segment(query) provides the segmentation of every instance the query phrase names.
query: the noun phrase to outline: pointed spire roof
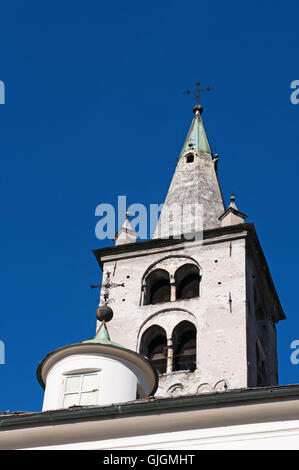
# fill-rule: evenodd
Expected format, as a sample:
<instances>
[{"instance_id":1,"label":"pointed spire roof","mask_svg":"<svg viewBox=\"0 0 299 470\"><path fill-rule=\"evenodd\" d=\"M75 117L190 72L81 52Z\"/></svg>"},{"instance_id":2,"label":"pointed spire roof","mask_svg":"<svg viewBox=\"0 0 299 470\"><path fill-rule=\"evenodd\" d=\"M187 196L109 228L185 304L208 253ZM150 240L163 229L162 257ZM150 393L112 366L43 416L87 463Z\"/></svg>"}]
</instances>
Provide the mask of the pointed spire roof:
<instances>
[{"instance_id":1,"label":"pointed spire roof","mask_svg":"<svg viewBox=\"0 0 299 470\"><path fill-rule=\"evenodd\" d=\"M81 344L84 343L91 343L102 344L111 345L119 348L126 349L128 349L126 347L117 343L111 341L106 322L103 321L100 326L94 338L91 338L87 340L82 341Z\"/></svg>"},{"instance_id":2,"label":"pointed spire roof","mask_svg":"<svg viewBox=\"0 0 299 470\"><path fill-rule=\"evenodd\" d=\"M122 226L122 228L128 230L132 230L132 227L129 219L130 215L130 213L128 212L126 212L126 217L124 222Z\"/></svg>"},{"instance_id":3,"label":"pointed spire roof","mask_svg":"<svg viewBox=\"0 0 299 470\"><path fill-rule=\"evenodd\" d=\"M127 212L126 213L126 218L122 225L115 236L114 239L116 245L129 243L133 243L135 242L138 235L138 233L132 229L132 227L129 218L131 213Z\"/></svg>"},{"instance_id":4,"label":"pointed spire roof","mask_svg":"<svg viewBox=\"0 0 299 470\"><path fill-rule=\"evenodd\" d=\"M235 202L235 196L233 195L232 194L230 198L231 202L229 206L229 207L234 209L237 210L238 210L238 209Z\"/></svg>"},{"instance_id":5,"label":"pointed spire roof","mask_svg":"<svg viewBox=\"0 0 299 470\"><path fill-rule=\"evenodd\" d=\"M188 134L183 147L180 155L183 155L186 151L191 150L200 150L212 154L210 146L205 130L203 122L201 116L203 109L199 104L193 108L194 116Z\"/></svg>"},{"instance_id":6,"label":"pointed spire roof","mask_svg":"<svg viewBox=\"0 0 299 470\"><path fill-rule=\"evenodd\" d=\"M101 341L109 341L110 343L110 336L105 322L103 322L100 327L95 337L97 339Z\"/></svg>"},{"instance_id":7,"label":"pointed spire roof","mask_svg":"<svg viewBox=\"0 0 299 470\"><path fill-rule=\"evenodd\" d=\"M225 205L218 179L217 172L217 168L218 156L212 154L201 116L202 108L200 105L196 105L193 110L194 114L190 129L180 155L160 216L153 238L161 238L178 237L183 234L193 234L208 229L219 227L221 224L219 218L225 210Z\"/></svg>"}]
</instances>

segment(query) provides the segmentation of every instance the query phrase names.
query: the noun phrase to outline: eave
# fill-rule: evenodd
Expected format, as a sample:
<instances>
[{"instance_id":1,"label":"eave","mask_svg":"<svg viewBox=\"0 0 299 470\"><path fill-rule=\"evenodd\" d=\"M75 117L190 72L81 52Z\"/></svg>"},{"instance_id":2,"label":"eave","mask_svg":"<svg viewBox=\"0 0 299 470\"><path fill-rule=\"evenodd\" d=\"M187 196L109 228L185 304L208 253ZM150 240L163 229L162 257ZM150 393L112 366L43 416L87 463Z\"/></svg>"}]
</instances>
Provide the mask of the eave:
<instances>
[{"instance_id":1,"label":"eave","mask_svg":"<svg viewBox=\"0 0 299 470\"><path fill-rule=\"evenodd\" d=\"M131 415L141 415L145 416L154 413L162 414L172 412L183 412L186 410L200 410L258 404L269 403L280 403L286 401L299 399L299 384L292 385L239 389L222 392L215 392L210 394L192 395L164 398L151 398L139 400L133 402L116 404L100 407L95 406L83 407L77 407L40 412L24 414L16 416L12 415L8 415L0 417L0 431L5 431L10 429L25 428L40 426L51 426L58 424L73 423L94 420L102 420L113 419L121 417L127 417Z\"/></svg>"}]
</instances>

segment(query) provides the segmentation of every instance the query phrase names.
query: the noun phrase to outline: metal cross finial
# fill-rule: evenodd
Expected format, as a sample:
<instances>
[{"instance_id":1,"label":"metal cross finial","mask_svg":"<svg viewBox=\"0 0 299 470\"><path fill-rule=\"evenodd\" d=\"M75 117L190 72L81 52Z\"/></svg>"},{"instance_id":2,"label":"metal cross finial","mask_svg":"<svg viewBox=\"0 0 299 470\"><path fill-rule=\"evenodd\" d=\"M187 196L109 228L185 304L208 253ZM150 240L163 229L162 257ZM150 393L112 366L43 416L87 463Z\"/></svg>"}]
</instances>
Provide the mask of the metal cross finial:
<instances>
[{"instance_id":1,"label":"metal cross finial","mask_svg":"<svg viewBox=\"0 0 299 470\"><path fill-rule=\"evenodd\" d=\"M91 288L103 288L104 290L103 296L104 300L104 304L108 305L106 304L109 302L110 290L110 289L121 286L122 287L124 287L124 283L119 284L111 282L111 273L108 271L107 270L105 279L103 283L98 285L90 285ZM110 301L112 300L114 299L110 299Z\"/></svg>"},{"instance_id":2,"label":"metal cross finial","mask_svg":"<svg viewBox=\"0 0 299 470\"><path fill-rule=\"evenodd\" d=\"M188 90L182 93L187 94L195 93L196 95L196 99L197 105L199 105L200 93L201 92L205 91L209 91L215 88L213 87L209 87L201 89L199 88L200 84L200 83L198 80L196 83L196 89L192 90Z\"/></svg>"}]
</instances>

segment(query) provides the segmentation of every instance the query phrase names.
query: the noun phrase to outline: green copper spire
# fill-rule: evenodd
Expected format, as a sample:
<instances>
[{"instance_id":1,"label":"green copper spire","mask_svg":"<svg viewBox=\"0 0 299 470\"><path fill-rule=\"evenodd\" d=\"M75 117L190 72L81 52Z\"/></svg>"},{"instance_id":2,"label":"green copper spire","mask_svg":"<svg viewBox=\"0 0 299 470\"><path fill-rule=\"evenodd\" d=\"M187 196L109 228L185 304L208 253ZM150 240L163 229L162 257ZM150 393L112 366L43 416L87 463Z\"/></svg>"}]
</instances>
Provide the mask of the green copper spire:
<instances>
[{"instance_id":1,"label":"green copper spire","mask_svg":"<svg viewBox=\"0 0 299 470\"><path fill-rule=\"evenodd\" d=\"M110 341L110 336L105 322L103 322L100 327L97 333L95 338L98 340Z\"/></svg>"},{"instance_id":2,"label":"green copper spire","mask_svg":"<svg viewBox=\"0 0 299 470\"><path fill-rule=\"evenodd\" d=\"M125 346L121 345L110 340L110 336L105 322L103 321L100 326L94 338L91 338L81 342L81 344L84 343L88 343L103 344L115 346L123 349L127 349Z\"/></svg>"},{"instance_id":3,"label":"green copper spire","mask_svg":"<svg viewBox=\"0 0 299 470\"><path fill-rule=\"evenodd\" d=\"M212 153L201 116L202 111L202 107L200 105L196 105L193 110L195 115L193 119L185 142L181 152L181 155L190 150L200 150L210 154Z\"/></svg>"},{"instance_id":4,"label":"green copper spire","mask_svg":"<svg viewBox=\"0 0 299 470\"><path fill-rule=\"evenodd\" d=\"M201 117L202 107L198 104L193 108L194 116L190 129L176 165L175 171L166 197L153 238L168 238L171 236L178 238L185 234L190 234L194 232L200 232L199 226L205 230L215 228L221 225L219 218L225 211L225 206L218 180L217 173L217 166L218 156L212 155L211 150ZM181 215L188 206L191 214L191 207L197 207L193 216L186 217ZM172 219L169 218L172 212Z\"/></svg>"}]
</instances>

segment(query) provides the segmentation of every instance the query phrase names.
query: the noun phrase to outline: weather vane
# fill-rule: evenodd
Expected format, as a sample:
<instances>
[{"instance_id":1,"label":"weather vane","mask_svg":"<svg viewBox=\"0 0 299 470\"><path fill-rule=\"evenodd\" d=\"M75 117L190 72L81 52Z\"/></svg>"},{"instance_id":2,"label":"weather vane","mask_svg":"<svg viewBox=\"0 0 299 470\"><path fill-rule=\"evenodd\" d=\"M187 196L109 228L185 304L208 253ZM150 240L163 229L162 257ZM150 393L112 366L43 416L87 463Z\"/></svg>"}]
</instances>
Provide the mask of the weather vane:
<instances>
[{"instance_id":1,"label":"weather vane","mask_svg":"<svg viewBox=\"0 0 299 470\"><path fill-rule=\"evenodd\" d=\"M103 300L104 305L106 305L110 302L114 300L113 299L109 299L110 295L110 289L117 287L124 287L124 283L119 284L111 282L111 273L107 270L105 279L103 283L98 285L90 285L91 289L98 288L103 288L104 290L103 296L104 302Z\"/></svg>"},{"instance_id":2,"label":"weather vane","mask_svg":"<svg viewBox=\"0 0 299 470\"><path fill-rule=\"evenodd\" d=\"M197 106L199 105L200 93L204 91L209 91L214 89L214 87L209 87L201 89L199 88L200 84L200 83L198 80L196 83L196 89L192 90L188 90L183 92L185 94L190 94L195 93Z\"/></svg>"}]
</instances>

